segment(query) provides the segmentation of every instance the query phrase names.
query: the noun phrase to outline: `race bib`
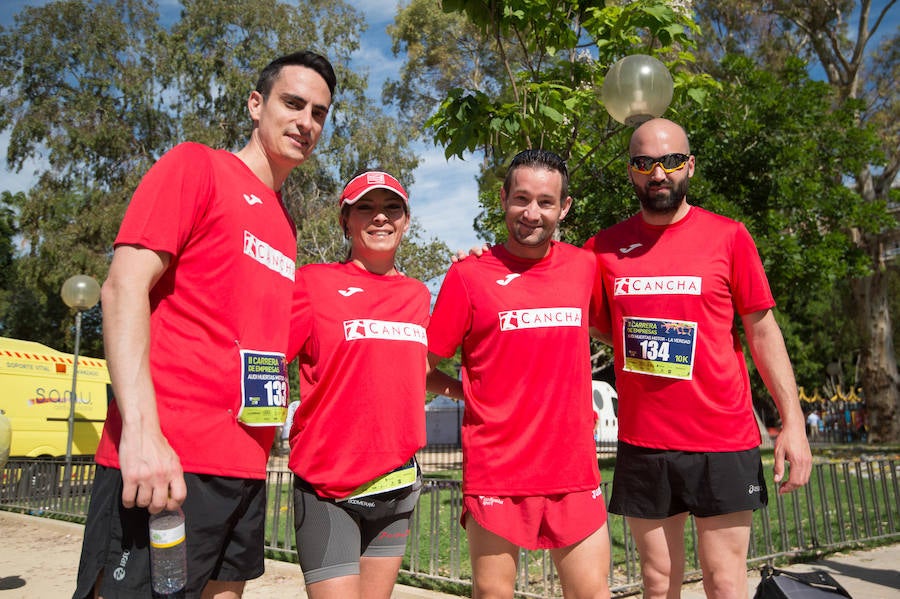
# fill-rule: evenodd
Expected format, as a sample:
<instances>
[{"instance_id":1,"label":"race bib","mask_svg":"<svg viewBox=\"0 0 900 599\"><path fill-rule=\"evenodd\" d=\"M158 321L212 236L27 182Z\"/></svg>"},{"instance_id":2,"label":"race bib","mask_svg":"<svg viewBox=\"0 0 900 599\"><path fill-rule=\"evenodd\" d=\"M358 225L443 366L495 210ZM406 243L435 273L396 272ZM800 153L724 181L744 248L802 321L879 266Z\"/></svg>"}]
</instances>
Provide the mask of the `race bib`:
<instances>
[{"instance_id":1,"label":"race bib","mask_svg":"<svg viewBox=\"0 0 900 599\"><path fill-rule=\"evenodd\" d=\"M249 350L241 350L242 405L238 414L238 420L247 426L278 426L284 423L287 415L288 391L287 365L284 354L273 352L264 352Z\"/></svg>"},{"instance_id":2,"label":"race bib","mask_svg":"<svg viewBox=\"0 0 900 599\"><path fill-rule=\"evenodd\" d=\"M687 380L691 380L696 343L697 323L685 321L625 317L623 321L624 353L624 371Z\"/></svg>"}]
</instances>

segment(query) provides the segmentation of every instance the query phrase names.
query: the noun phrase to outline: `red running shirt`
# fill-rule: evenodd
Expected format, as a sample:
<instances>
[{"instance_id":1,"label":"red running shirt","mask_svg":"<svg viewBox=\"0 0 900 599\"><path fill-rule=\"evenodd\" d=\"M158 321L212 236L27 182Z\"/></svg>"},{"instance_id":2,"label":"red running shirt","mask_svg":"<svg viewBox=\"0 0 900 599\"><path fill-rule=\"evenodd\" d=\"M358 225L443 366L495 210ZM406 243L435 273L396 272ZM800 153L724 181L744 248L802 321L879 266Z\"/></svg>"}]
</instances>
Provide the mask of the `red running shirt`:
<instances>
[{"instance_id":1,"label":"red running shirt","mask_svg":"<svg viewBox=\"0 0 900 599\"><path fill-rule=\"evenodd\" d=\"M592 255L568 244L553 243L549 256L537 261L517 258L498 245L479 258L470 257L451 266L440 291L428 331L429 351L448 358L462 345L462 379L466 401L462 434L464 458L463 486L466 494L517 496L556 494L596 489L600 480L593 438L589 335L587 318L595 263Z\"/></svg>"},{"instance_id":2,"label":"red running shirt","mask_svg":"<svg viewBox=\"0 0 900 599\"><path fill-rule=\"evenodd\" d=\"M307 265L298 270L291 329L289 357L299 351L301 403L295 414L290 438L291 450L289 464L292 471L312 485L321 497L344 498L359 486L407 462L425 442L425 380L427 357L426 330L429 318L430 293L422 282L402 275L383 276L370 273L351 263Z\"/></svg>"},{"instance_id":3,"label":"red running shirt","mask_svg":"<svg viewBox=\"0 0 900 599\"><path fill-rule=\"evenodd\" d=\"M133 196L114 244L132 244L172 255L169 268L151 291L150 364L162 432L181 460L183 471L241 478L265 479L266 466L275 431L274 427L248 427L236 421L242 398L241 349L285 353L296 257L296 230L277 193L264 184L235 154L187 142L172 149L148 171ZM96 457L97 463L118 468L118 446L121 433L121 416L112 403Z\"/></svg>"},{"instance_id":4,"label":"red running shirt","mask_svg":"<svg viewBox=\"0 0 900 599\"><path fill-rule=\"evenodd\" d=\"M758 446L761 440L752 407L748 374L735 321L735 314L745 315L775 306L757 249L743 224L693 206L685 218L670 226L652 226L645 223L639 214L597 234L584 245L598 256L591 324L612 337L615 356L619 440L638 446L683 451L739 451Z\"/></svg>"}]
</instances>

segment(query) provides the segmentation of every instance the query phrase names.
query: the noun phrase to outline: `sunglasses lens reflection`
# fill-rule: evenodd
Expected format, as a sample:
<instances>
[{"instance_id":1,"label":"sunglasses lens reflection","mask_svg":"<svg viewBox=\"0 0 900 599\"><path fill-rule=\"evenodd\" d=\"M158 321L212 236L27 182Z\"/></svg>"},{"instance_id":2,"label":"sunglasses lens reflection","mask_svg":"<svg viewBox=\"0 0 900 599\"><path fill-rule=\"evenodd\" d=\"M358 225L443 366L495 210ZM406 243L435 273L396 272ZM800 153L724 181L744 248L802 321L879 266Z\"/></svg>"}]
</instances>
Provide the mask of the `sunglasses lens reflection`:
<instances>
[{"instance_id":1,"label":"sunglasses lens reflection","mask_svg":"<svg viewBox=\"0 0 900 599\"><path fill-rule=\"evenodd\" d=\"M672 172L681 168L685 165L689 157L687 155L679 153L671 153L657 158L646 156L635 156L630 159L630 163L633 168L639 172L646 174L651 173L657 163L667 172Z\"/></svg>"}]
</instances>

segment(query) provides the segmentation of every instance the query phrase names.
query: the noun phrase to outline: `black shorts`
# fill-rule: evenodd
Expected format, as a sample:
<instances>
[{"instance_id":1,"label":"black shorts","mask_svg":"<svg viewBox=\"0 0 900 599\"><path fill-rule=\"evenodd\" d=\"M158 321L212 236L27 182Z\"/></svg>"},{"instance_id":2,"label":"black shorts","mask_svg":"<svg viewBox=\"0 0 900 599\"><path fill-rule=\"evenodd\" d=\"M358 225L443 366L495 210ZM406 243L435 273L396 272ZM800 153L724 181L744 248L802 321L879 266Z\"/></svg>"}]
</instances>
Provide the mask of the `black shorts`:
<instances>
[{"instance_id":1,"label":"black shorts","mask_svg":"<svg viewBox=\"0 0 900 599\"><path fill-rule=\"evenodd\" d=\"M186 598L199 598L208 580L226 581L242 581L260 577L264 571L265 508L266 504L265 481L184 473L188 496L183 506L185 514L188 582L186 588ZM143 508L124 508L122 504L122 479L120 470L98 466L95 478L84 535L75 599L90 597L99 572L103 572L101 595L106 599L151 598L148 534L148 511Z\"/></svg>"},{"instance_id":2,"label":"black shorts","mask_svg":"<svg viewBox=\"0 0 900 599\"><path fill-rule=\"evenodd\" d=\"M411 486L357 499L339 500L319 497L310 484L295 475L294 480L294 506L295 532L300 564L307 584L344 576L359 575L360 557L400 557L404 556L409 530L409 521L418 501L422 486L421 473L418 473L415 483Z\"/></svg>"},{"instance_id":3,"label":"black shorts","mask_svg":"<svg viewBox=\"0 0 900 599\"><path fill-rule=\"evenodd\" d=\"M690 452L655 449L636 446L619 441L609 506L610 512L630 517L653 519L663 519L686 511L698 517L708 517L748 510L755 510L767 505L768 498L759 448L735 452Z\"/></svg>"}]
</instances>

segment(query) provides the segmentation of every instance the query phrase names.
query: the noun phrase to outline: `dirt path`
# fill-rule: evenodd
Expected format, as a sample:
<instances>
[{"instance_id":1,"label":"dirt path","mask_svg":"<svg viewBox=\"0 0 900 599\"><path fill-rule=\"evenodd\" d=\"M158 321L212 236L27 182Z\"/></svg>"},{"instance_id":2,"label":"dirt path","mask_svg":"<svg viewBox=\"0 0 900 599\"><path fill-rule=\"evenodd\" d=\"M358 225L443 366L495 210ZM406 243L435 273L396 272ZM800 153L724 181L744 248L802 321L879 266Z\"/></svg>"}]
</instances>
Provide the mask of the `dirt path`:
<instances>
[{"instance_id":1,"label":"dirt path","mask_svg":"<svg viewBox=\"0 0 900 599\"><path fill-rule=\"evenodd\" d=\"M71 597L74 591L83 534L82 525L4 511L0 511L0 599L58 599ZM243 597L247 599L279 599L306 598L302 574L298 565L266 559L266 572L261 578L248 582ZM392 596L395 599L460 599L448 595L397 585Z\"/></svg>"}]
</instances>

